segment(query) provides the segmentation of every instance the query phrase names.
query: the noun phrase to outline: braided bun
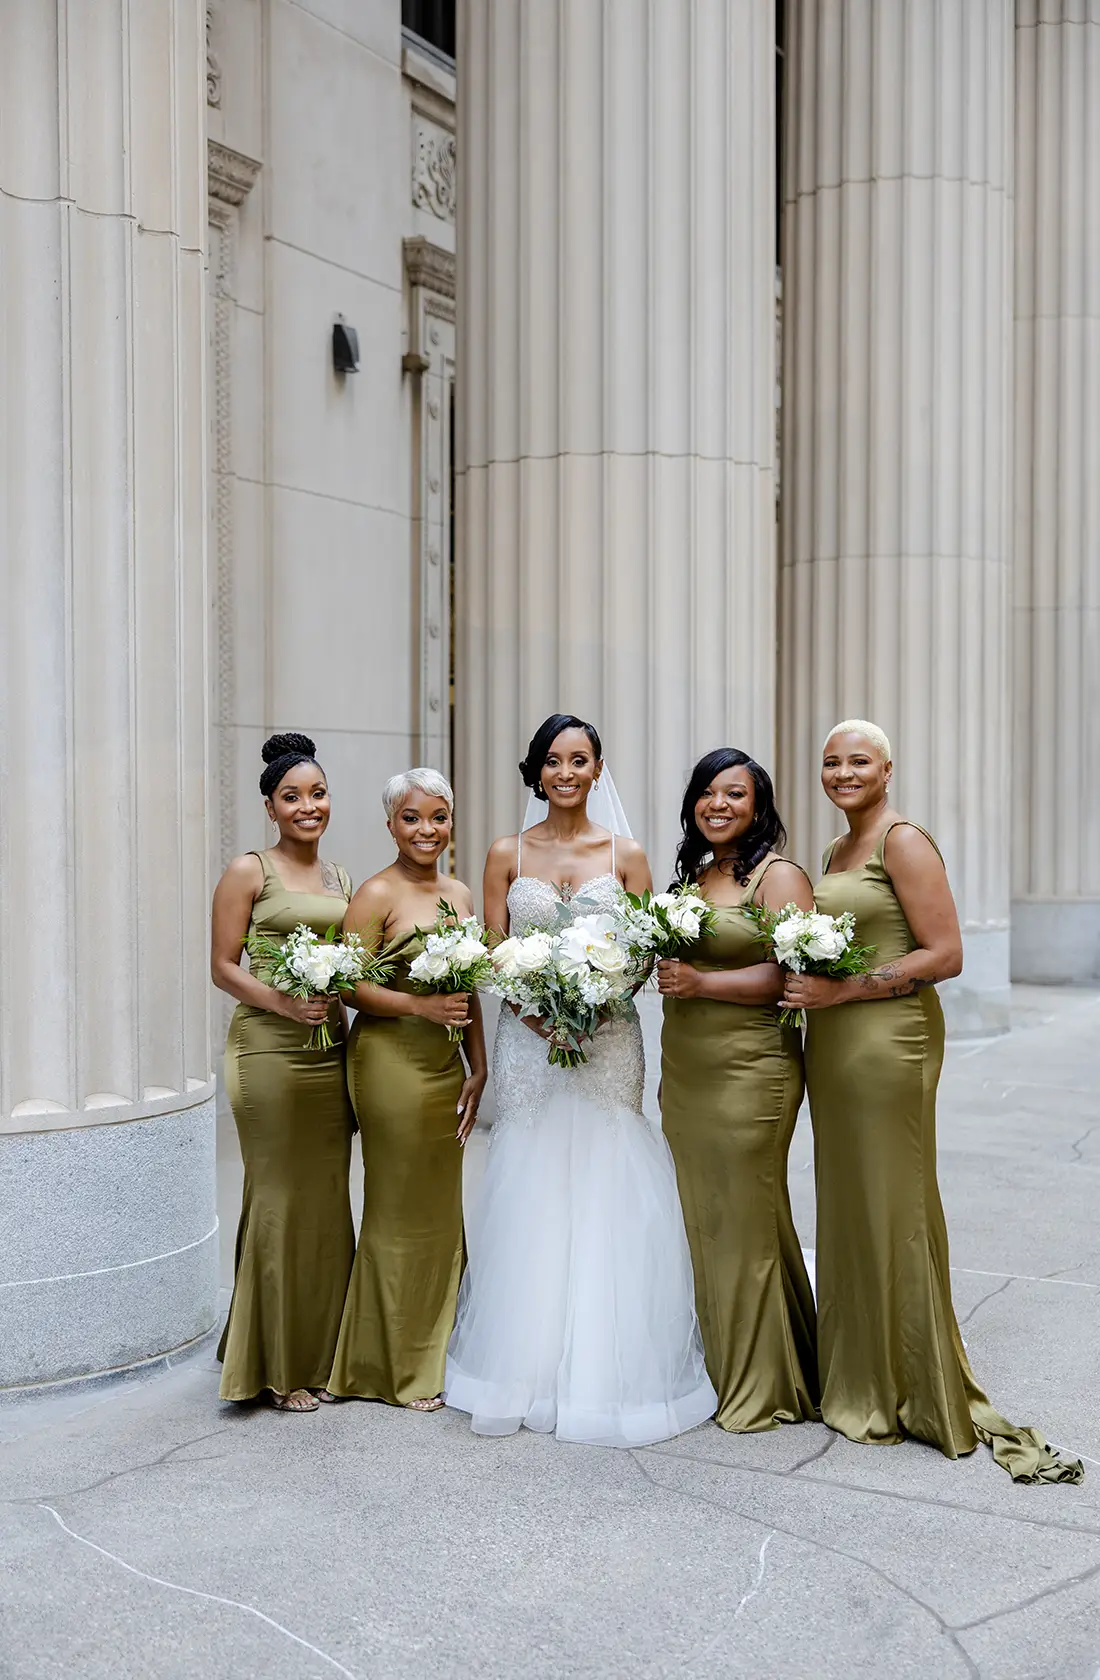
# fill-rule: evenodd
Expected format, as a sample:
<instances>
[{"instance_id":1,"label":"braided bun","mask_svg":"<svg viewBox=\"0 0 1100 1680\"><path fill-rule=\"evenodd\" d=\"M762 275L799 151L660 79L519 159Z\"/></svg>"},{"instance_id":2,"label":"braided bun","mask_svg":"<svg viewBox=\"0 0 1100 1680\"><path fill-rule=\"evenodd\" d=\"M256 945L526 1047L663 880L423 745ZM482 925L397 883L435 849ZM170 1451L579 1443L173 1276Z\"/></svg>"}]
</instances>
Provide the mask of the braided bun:
<instances>
[{"instance_id":1,"label":"braided bun","mask_svg":"<svg viewBox=\"0 0 1100 1680\"><path fill-rule=\"evenodd\" d=\"M260 778L259 785L261 792L266 799L271 797L288 771L301 763L316 763L316 747L314 741L305 734L297 732L285 732L272 735L263 745L262 754L266 767Z\"/></svg>"},{"instance_id":2,"label":"braided bun","mask_svg":"<svg viewBox=\"0 0 1100 1680\"><path fill-rule=\"evenodd\" d=\"M271 764L281 757L294 753L312 758L316 751L316 746L313 740L304 734L295 732L275 733L264 742L262 749L262 756L265 763Z\"/></svg>"}]
</instances>

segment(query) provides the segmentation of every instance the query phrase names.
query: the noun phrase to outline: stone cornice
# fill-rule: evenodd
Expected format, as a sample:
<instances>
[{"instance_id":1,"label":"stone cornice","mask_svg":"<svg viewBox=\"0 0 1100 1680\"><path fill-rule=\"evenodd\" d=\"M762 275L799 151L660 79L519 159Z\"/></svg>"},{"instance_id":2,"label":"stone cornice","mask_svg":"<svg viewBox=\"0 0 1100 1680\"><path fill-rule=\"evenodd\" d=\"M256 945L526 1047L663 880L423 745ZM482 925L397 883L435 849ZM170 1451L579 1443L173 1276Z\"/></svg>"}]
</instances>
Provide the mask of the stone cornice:
<instances>
[{"instance_id":1,"label":"stone cornice","mask_svg":"<svg viewBox=\"0 0 1100 1680\"><path fill-rule=\"evenodd\" d=\"M208 196L212 204L234 207L241 205L251 189L261 169L261 164L212 139L208 139Z\"/></svg>"},{"instance_id":2,"label":"stone cornice","mask_svg":"<svg viewBox=\"0 0 1100 1680\"><path fill-rule=\"evenodd\" d=\"M424 237L405 238L403 245L405 269L412 287L421 287L445 298L454 299L456 294L456 259L454 253L432 243Z\"/></svg>"}]
</instances>

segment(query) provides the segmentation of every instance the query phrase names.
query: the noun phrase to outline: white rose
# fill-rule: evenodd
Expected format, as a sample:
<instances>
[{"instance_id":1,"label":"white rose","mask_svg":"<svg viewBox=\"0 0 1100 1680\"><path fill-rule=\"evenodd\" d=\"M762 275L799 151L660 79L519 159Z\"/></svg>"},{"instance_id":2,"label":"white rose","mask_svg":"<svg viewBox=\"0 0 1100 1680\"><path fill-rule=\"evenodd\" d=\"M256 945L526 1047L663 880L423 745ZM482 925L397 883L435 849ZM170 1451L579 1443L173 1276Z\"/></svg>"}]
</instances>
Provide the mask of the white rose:
<instances>
[{"instance_id":1,"label":"white rose","mask_svg":"<svg viewBox=\"0 0 1100 1680\"><path fill-rule=\"evenodd\" d=\"M627 953L618 941L619 925L614 917L600 914L577 917L562 937L562 947L568 952L570 960L579 961L601 973L617 977L623 973L627 964Z\"/></svg>"},{"instance_id":2,"label":"white rose","mask_svg":"<svg viewBox=\"0 0 1100 1680\"><path fill-rule=\"evenodd\" d=\"M499 943L491 953L493 965L504 978L515 979L520 972L516 962L516 956L520 943L518 938L510 937Z\"/></svg>"},{"instance_id":3,"label":"white rose","mask_svg":"<svg viewBox=\"0 0 1100 1680\"><path fill-rule=\"evenodd\" d=\"M690 938L698 937L700 925L700 913L688 902L679 900L668 912L668 924L674 929Z\"/></svg>"},{"instance_id":4,"label":"white rose","mask_svg":"<svg viewBox=\"0 0 1100 1680\"><path fill-rule=\"evenodd\" d=\"M410 977L420 981L435 982L445 977L450 965L446 954L426 949L418 955L410 966Z\"/></svg>"},{"instance_id":5,"label":"white rose","mask_svg":"<svg viewBox=\"0 0 1100 1680\"><path fill-rule=\"evenodd\" d=\"M534 973L546 966L550 959L553 951L553 941L550 935L544 932L535 932L517 941L513 959L517 974L521 975Z\"/></svg>"},{"instance_id":6,"label":"white rose","mask_svg":"<svg viewBox=\"0 0 1100 1680\"><path fill-rule=\"evenodd\" d=\"M305 972L299 976L317 992L324 992L331 983L334 971L329 948L321 947L311 953L304 966Z\"/></svg>"},{"instance_id":7,"label":"white rose","mask_svg":"<svg viewBox=\"0 0 1100 1680\"><path fill-rule=\"evenodd\" d=\"M803 935L804 930L802 918L790 916L779 922L774 928L773 939L777 955L782 958L791 954L796 950Z\"/></svg>"},{"instance_id":8,"label":"white rose","mask_svg":"<svg viewBox=\"0 0 1100 1680\"><path fill-rule=\"evenodd\" d=\"M663 908L668 909L677 903L677 895L669 892L665 892L653 896L650 901L651 906L655 908Z\"/></svg>"},{"instance_id":9,"label":"white rose","mask_svg":"<svg viewBox=\"0 0 1100 1680\"><path fill-rule=\"evenodd\" d=\"M812 959L828 961L834 960L842 954L847 942L842 932L834 927L820 930L815 930L805 944L806 954Z\"/></svg>"},{"instance_id":10,"label":"white rose","mask_svg":"<svg viewBox=\"0 0 1100 1680\"><path fill-rule=\"evenodd\" d=\"M485 954L485 949L481 941L465 934L457 943L452 953L452 963L457 968L468 968L482 959Z\"/></svg>"}]
</instances>

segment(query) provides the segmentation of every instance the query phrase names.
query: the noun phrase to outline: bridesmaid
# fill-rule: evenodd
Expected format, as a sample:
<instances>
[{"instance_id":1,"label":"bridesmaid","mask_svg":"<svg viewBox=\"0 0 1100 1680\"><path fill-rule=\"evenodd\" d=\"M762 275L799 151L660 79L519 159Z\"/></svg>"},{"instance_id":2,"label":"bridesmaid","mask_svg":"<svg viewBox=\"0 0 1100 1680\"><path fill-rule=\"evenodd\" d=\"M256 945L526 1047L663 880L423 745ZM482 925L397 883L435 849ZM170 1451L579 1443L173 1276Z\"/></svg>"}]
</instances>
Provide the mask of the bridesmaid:
<instances>
[{"instance_id":1,"label":"bridesmaid","mask_svg":"<svg viewBox=\"0 0 1100 1680\"><path fill-rule=\"evenodd\" d=\"M722 747L702 758L691 774L683 800L675 883L695 883L717 910L717 931L689 948L687 959L660 962L657 982L665 1000L662 1042L662 1125L675 1161L695 1274L696 1300L709 1373L719 1395L716 1422L731 1432L759 1431L818 1417L813 1296L791 1214L787 1184L787 1156L804 1088L800 1034L779 1024L776 1006L784 985L778 964L764 959L756 927L742 911L747 904L812 908L812 890L806 873L777 854L786 839L767 772L742 751Z\"/></svg>"},{"instance_id":2,"label":"bridesmaid","mask_svg":"<svg viewBox=\"0 0 1100 1680\"><path fill-rule=\"evenodd\" d=\"M473 1127L488 1072L478 996L418 994L410 984L407 970L424 945L416 929L432 927L442 897L463 917L474 914L473 898L464 883L439 874L438 861L451 842L454 793L440 772L417 767L389 780L382 794L388 827L398 849L394 863L362 885L351 902L345 926L397 959L396 975L386 987L359 986L354 998L358 1013L348 1044L348 1078L361 1133L364 1168L364 1206L360 1238L326 1399L356 1396L429 1412L441 1408L446 1348L452 1327L464 1257L462 1206L462 1146ZM464 1026L465 1072L459 1047L448 1040L447 1026Z\"/></svg>"},{"instance_id":3,"label":"bridesmaid","mask_svg":"<svg viewBox=\"0 0 1100 1680\"><path fill-rule=\"evenodd\" d=\"M964 1353L952 1307L946 1226L936 1179L936 1093L944 1051L944 1019L934 984L962 972L962 948L956 910L939 850L929 835L890 806L891 751L882 729L861 719L838 724L825 743L822 776L824 791L847 819L848 831L828 847L816 893L819 908L826 913L855 912L859 942L876 947L878 967L848 981L787 974L784 1000L809 1012L806 1061L817 1176L817 1277L823 1420L855 1442L898 1442L907 1434L935 1445L950 1459L973 1451L979 1439L991 1446L995 1458L1018 1482L1081 1481L1081 1462L1059 1458L1034 1429L1013 1426L995 1411L975 1381Z\"/></svg>"},{"instance_id":4,"label":"bridesmaid","mask_svg":"<svg viewBox=\"0 0 1100 1680\"><path fill-rule=\"evenodd\" d=\"M301 922L323 936L330 926L341 927L352 889L344 869L319 859L318 848L331 816L326 775L316 761L314 743L304 734L281 734L265 742L260 790L279 839L269 852L250 852L229 863L213 899L211 972L215 985L240 1000L229 1027L224 1073L245 1167L243 1205L237 1240L234 1291L218 1354L224 1364L220 1397L240 1402L267 1393L276 1409L292 1412L317 1410L316 1391L328 1378L354 1251L349 1189L350 1151L354 1121L346 1089L343 1010L336 1000L291 998L265 983L260 970L240 967L244 940L255 931L283 939ZM336 1042L330 1050L306 1050L309 1032L327 1016Z\"/></svg>"}]
</instances>

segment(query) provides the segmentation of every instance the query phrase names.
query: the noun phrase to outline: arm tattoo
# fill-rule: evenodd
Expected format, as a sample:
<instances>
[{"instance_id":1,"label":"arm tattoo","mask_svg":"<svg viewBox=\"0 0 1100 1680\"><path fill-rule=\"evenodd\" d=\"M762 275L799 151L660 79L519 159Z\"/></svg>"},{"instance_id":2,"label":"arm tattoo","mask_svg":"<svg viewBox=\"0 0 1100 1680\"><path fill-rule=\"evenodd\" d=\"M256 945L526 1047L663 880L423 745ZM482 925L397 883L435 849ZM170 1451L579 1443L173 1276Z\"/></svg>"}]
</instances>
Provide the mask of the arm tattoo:
<instances>
[{"instance_id":1,"label":"arm tattoo","mask_svg":"<svg viewBox=\"0 0 1100 1680\"><path fill-rule=\"evenodd\" d=\"M936 983L935 976L925 977L903 977L898 963L888 963L860 977L860 986L868 991L877 990L883 983L887 987L885 995L890 998L897 998L913 994Z\"/></svg>"}]
</instances>

